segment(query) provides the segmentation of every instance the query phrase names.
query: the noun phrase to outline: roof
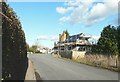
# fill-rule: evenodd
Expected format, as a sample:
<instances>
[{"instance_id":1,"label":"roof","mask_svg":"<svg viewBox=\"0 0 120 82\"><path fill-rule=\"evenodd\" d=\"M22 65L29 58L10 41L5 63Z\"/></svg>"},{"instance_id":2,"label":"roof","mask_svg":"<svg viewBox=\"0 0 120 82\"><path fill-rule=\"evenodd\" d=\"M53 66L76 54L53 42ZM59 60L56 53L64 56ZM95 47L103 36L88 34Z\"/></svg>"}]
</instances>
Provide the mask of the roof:
<instances>
[{"instance_id":1,"label":"roof","mask_svg":"<svg viewBox=\"0 0 120 82\"><path fill-rule=\"evenodd\" d=\"M75 42L80 36L78 33L77 35L69 36L68 38L68 42Z\"/></svg>"},{"instance_id":2,"label":"roof","mask_svg":"<svg viewBox=\"0 0 120 82\"><path fill-rule=\"evenodd\" d=\"M82 38L84 38L89 39L90 37L91 36L86 36L82 33L79 34L70 36L69 36L67 41L70 42L74 42L81 37Z\"/></svg>"}]
</instances>

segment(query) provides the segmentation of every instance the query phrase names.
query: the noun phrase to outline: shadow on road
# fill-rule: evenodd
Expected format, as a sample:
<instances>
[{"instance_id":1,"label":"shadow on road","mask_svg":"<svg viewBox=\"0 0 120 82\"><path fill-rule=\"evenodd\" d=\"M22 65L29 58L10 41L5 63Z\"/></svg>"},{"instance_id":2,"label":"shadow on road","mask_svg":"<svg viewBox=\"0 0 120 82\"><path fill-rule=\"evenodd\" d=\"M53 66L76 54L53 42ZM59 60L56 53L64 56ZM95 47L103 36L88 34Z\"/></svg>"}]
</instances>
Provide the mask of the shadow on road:
<instances>
[{"instance_id":1,"label":"shadow on road","mask_svg":"<svg viewBox=\"0 0 120 82\"><path fill-rule=\"evenodd\" d=\"M35 72L36 80L36 82L43 82L40 76L37 72Z\"/></svg>"}]
</instances>

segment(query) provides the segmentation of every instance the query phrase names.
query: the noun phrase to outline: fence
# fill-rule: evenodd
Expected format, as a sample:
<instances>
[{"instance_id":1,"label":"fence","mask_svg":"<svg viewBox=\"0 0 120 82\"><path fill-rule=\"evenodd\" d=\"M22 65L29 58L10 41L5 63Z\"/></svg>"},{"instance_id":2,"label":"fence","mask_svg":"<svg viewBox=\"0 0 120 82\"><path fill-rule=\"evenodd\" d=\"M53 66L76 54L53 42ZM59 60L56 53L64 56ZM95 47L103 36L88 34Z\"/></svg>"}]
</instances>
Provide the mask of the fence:
<instances>
[{"instance_id":1,"label":"fence","mask_svg":"<svg viewBox=\"0 0 120 82\"><path fill-rule=\"evenodd\" d=\"M120 68L118 57L114 55L109 55L97 54L93 54L87 53L83 51L76 51L66 50L62 50L58 53L62 56L60 57L69 58L79 62L90 65L102 67L106 68L110 68L110 69L112 68L116 68L116 70L119 66Z\"/></svg>"},{"instance_id":2,"label":"fence","mask_svg":"<svg viewBox=\"0 0 120 82\"><path fill-rule=\"evenodd\" d=\"M91 65L103 67L108 68L117 68L119 63L118 64L118 60L117 56L113 55L109 55L97 54L86 54L82 59L79 55L76 60L82 63L88 64Z\"/></svg>"}]
</instances>

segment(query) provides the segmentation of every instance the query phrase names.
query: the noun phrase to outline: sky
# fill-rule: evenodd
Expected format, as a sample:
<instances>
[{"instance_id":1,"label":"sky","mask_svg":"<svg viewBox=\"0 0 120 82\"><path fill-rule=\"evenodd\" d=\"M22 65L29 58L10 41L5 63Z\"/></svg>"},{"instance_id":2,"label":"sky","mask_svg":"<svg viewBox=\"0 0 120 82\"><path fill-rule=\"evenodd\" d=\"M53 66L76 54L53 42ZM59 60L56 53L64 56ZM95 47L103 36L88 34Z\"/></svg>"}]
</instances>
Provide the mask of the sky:
<instances>
[{"instance_id":1,"label":"sky","mask_svg":"<svg viewBox=\"0 0 120 82\"><path fill-rule=\"evenodd\" d=\"M10 6L15 11L21 22L23 30L24 30L27 42L30 46L34 44L39 44L39 45L51 48L53 48L55 40L56 41L58 41L58 36L65 30L69 30L67 31L71 34L70 35L80 34L78 33L83 33L92 37L92 40L98 40L98 39L100 36L100 34L104 27L110 24L111 25L117 26L118 6L118 0L110 0L112 1L106 0L102 0L101 2L97 0L66 0L68 1L58 2L35 2L7 2Z\"/></svg>"}]
</instances>

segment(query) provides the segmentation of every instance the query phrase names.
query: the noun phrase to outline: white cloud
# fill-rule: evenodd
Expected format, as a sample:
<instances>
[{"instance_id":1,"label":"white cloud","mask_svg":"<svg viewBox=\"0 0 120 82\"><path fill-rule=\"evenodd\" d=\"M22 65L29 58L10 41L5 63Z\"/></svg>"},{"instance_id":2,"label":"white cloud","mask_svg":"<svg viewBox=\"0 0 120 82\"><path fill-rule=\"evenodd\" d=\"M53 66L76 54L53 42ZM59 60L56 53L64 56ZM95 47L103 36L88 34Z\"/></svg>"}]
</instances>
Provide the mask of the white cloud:
<instances>
[{"instance_id":1,"label":"white cloud","mask_svg":"<svg viewBox=\"0 0 120 82\"><path fill-rule=\"evenodd\" d=\"M69 20L70 19L68 15L68 17L66 16L63 17L58 20L61 22L65 22Z\"/></svg>"},{"instance_id":2,"label":"white cloud","mask_svg":"<svg viewBox=\"0 0 120 82\"><path fill-rule=\"evenodd\" d=\"M87 6L85 5L79 5L79 6L74 8L73 12L69 15L68 16L64 16L58 20L61 22L68 22L73 25L74 24L79 23L79 22L84 20L84 16L88 10Z\"/></svg>"},{"instance_id":3,"label":"white cloud","mask_svg":"<svg viewBox=\"0 0 120 82\"><path fill-rule=\"evenodd\" d=\"M112 12L113 11L115 11L113 12L118 11L118 3L120 0L103 0L106 2L106 6L110 8Z\"/></svg>"},{"instance_id":4,"label":"white cloud","mask_svg":"<svg viewBox=\"0 0 120 82\"><path fill-rule=\"evenodd\" d=\"M65 3L65 5L72 6L78 6L85 3L86 6L91 4L91 3L95 1L96 0L67 0Z\"/></svg>"},{"instance_id":5,"label":"white cloud","mask_svg":"<svg viewBox=\"0 0 120 82\"><path fill-rule=\"evenodd\" d=\"M86 18L86 23L87 25L96 23L97 22L101 21L106 18L104 17L107 17L109 12L109 10L106 6L106 5L102 3L97 3L99 4L96 4L88 14L88 16Z\"/></svg>"},{"instance_id":6,"label":"white cloud","mask_svg":"<svg viewBox=\"0 0 120 82\"><path fill-rule=\"evenodd\" d=\"M62 17L58 20L61 22L69 22L71 24L75 24L82 23L86 25L91 25L99 22L105 19L109 16L113 14L117 13L118 9L118 1L120 0L101 0L103 1L97 0L84 0L86 1L80 0L67 0L69 1L65 3L65 6L69 6L64 9L62 6L61 8L61 12L59 13L65 14L63 17ZM69 8L70 7L75 7L71 10L73 11L69 14L66 14L67 8ZM99 1L100 2L98 2L95 1ZM96 3L95 3L93 2L97 2ZM60 12L60 9L58 9L59 10ZM103 3L100 3L101 2Z\"/></svg>"},{"instance_id":7,"label":"white cloud","mask_svg":"<svg viewBox=\"0 0 120 82\"><path fill-rule=\"evenodd\" d=\"M98 40L100 37L101 36L91 36L91 38L89 40L90 42L96 44Z\"/></svg>"},{"instance_id":8,"label":"white cloud","mask_svg":"<svg viewBox=\"0 0 120 82\"><path fill-rule=\"evenodd\" d=\"M70 17L69 21L72 25L73 24L79 23L80 20L82 20L82 13L85 13L81 11L83 7L84 6L75 8L75 11L74 9L73 14L72 12L70 16L69 19ZM84 9L83 11L85 11Z\"/></svg>"},{"instance_id":9,"label":"white cloud","mask_svg":"<svg viewBox=\"0 0 120 82\"><path fill-rule=\"evenodd\" d=\"M57 7L56 10L58 13L63 14L64 14L74 9L72 8L74 7L66 7L68 8L61 7Z\"/></svg>"},{"instance_id":10,"label":"white cloud","mask_svg":"<svg viewBox=\"0 0 120 82\"><path fill-rule=\"evenodd\" d=\"M77 6L80 5L81 1L81 0L74 1L70 0L66 1L65 5L73 6Z\"/></svg>"},{"instance_id":11,"label":"white cloud","mask_svg":"<svg viewBox=\"0 0 120 82\"><path fill-rule=\"evenodd\" d=\"M37 39L42 40L46 40L50 37L44 35L40 35L42 36L37 37Z\"/></svg>"},{"instance_id":12,"label":"white cloud","mask_svg":"<svg viewBox=\"0 0 120 82\"><path fill-rule=\"evenodd\" d=\"M52 37L51 35L51 40L54 41L58 41L59 37L58 35L53 35Z\"/></svg>"},{"instance_id":13,"label":"white cloud","mask_svg":"<svg viewBox=\"0 0 120 82\"><path fill-rule=\"evenodd\" d=\"M91 25L101 21L108 17L109 16L115 13L118 13L118 5L117 0L114 2L111 0L111 2L107 0L104 0L107 2L102 3L98 3L94 6L93 7L91 11L89 13L88 11L88 16L86 18L86 23L85 21L86 25L90 25L91 23Z\"/></svg>"},{"instance_id":14,"label":"white cloud","mask_svg":"<svg viewBox=\"0 0 120 82\"><path fill-rule=\"evenodd\" d=\"M97 40L101 37L99 36L92 36L92 39Z\"/></svg>"},{"instance_id":15,"label":"white cloud","mask_svg":"<svg viewBox=\"0 0 120 82\"><path fill-rule=\"evenodd\" d=\"M64 16L59 19L60 22L68 22L73 25L74 24L81 23L79 22L84 21L84 17L86 13L87 12L89 7L91 6L92 2L92 0L87 0L85 1L81 0L78 0L74 1L69 1L64 5L68 5L70 7L74 7L72 13L71 12L68 16Z\"/></svg>"},{"instance_id":16,"label":"white cloud","mask_svg":"<svg viewBox=\"0 0 120 82\"><path fill-rule=\"evenodd\" d=\"M51 36L44 35L40 35L40 36L36 38L39 40L46 40L57 41L59 37L60 36L54 35L49 35Z\"/></svg>"}]
</instances>

